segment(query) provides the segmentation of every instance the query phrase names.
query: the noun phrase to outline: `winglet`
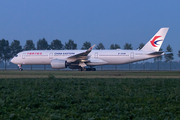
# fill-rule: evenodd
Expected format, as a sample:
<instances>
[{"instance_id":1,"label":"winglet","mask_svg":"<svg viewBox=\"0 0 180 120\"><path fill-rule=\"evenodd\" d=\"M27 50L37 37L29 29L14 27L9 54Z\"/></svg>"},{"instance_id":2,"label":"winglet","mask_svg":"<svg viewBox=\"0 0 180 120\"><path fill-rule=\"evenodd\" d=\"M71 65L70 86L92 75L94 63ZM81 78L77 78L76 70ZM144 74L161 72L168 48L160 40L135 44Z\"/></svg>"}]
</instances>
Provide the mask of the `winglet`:
<instances>
[{"instance_id":1,"label":"winglet","mask_svg":"<svg viewBox=\"0 0 180 120\"><path fill-rule=\"evenodd\" d=\"M87 51L91 51L95 46L97 44L94 44L94 45L90 47Z\"/></svg>"}]
</instances>

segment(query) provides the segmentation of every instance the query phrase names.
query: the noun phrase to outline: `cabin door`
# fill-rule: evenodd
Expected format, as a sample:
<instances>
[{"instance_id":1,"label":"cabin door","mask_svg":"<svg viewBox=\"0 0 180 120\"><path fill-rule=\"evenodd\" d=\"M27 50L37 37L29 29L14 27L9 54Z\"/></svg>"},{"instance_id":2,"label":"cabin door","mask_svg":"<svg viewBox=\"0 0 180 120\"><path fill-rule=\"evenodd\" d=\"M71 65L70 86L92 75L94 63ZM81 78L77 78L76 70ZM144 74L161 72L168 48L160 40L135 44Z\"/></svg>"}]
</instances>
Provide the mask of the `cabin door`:
<instances>
[{"instance_id":1,"label":"cabin door","mask_svg":"<svg viewBox=\"0 0 180 120\"><path fill-rule=\"evenodd\" d=\"M133 59L134 59L134 52L131 52L130 54L130 58Z\"/></svg>"},{"instance_id":2,"label":"cabin door","mask_svg":"<svg viewBox=\"0 0 180 120\"><path fill-rule=\"evenodd\" d=\"M53 53L49 53L49 59L52 59L53 57Z\"/></svg>"},{"instance_id":3,"label":"cabin door","mask_svg":"<svg viewBox=\"0 0 180 120\"><path fill-rule=\"evenodd\" d=\"M98 58L98 54L97 51L94 55L94 58Z\"/></svg>"},{"instance_id":4,"label":"cabin door","mask_svg":"<svg viewBox=\"0 0 180 120\"><path fill-rule=\"evenodd\" d=\"M26 53L23 53L22 55L22 59L25 59L26 55Z\"/></svg>"}]
</instances>

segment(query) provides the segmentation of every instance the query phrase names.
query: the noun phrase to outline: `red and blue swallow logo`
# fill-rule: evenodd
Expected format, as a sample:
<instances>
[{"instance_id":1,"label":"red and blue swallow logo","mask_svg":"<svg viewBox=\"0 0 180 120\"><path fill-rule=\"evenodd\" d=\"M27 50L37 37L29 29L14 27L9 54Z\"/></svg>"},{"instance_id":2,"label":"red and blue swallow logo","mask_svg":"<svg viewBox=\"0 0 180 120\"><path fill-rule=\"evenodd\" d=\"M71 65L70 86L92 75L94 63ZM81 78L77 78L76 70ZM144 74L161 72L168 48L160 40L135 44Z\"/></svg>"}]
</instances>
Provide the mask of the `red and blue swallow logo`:
<instances>
[{"instance_id":1,"label":"red and blue swallow logo","mask_svg":"<svg viewBox=\"0 0 180 120\"><path fill-rule=\"evenodd\" d=\"M162 36L156 36L153 38L154 39L150 41L152 45L152 46L157 47L158 44L159 46L158 42L163 40L156 40L160 37Z\"/></svg>"}]
</instances>

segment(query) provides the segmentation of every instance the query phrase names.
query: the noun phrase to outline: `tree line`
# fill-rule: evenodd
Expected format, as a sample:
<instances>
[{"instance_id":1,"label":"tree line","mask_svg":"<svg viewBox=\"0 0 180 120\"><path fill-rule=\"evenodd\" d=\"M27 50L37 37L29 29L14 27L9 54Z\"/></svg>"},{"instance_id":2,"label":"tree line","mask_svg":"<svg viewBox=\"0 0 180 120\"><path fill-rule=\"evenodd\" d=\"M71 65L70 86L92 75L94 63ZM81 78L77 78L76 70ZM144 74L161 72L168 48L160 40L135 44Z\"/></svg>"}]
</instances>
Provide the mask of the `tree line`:
<instances>
[{"instance_id":1,"label":"tree line","mask_svg":"<svg viewBox=\"0 0 180 120\"><path fill-rule=\"evenodd\" d=\"M5 62L5 66L6 64L6 62L10 60L12 58L18 53L25 50L61 50L67 49L68 50L75 50L77 49L77 45L73 40L69 39L69 41L63 45L61 41L61 40L56 39L52 41L50 45L48 43L46 39L44 39L46 38L40 39L37 41L37 45L35 48L35 43L34 45L33 40L26 40L26 42L24 46L22 47L19 40L13 40L13 41L10 45L8 41L4 39L0 40L0 60ZM170 62L174 59L173 55L174 56L172 52L173 52L173 50L169 44L166 49L166 52L169 52L169 54L166 54L164 58L165 58L165 62ZM91 43L86 41L85 43L84 41L82 48L80 49L84 50L87 49L91 47ZM125 43L124 47L123 45L123 49L127 50L131 50L133 49L132 44L128 43ZM103 44L104 43L100 43L96 45L95 49L99 50L102 49L102 50L105 49L105 48ZM116 44L111 44L110 47L110 49L121 49L120 45ZM158 62L162 60L162 56L160 56L155 58L154 57L154 61L158 61ZM136 49L140 49L145 45L142 43L140 43L138 48ZM180 57L180 49L178 52L178 56ZM162 49L159 50L162 51Z\"/></svg>"}]
</instances>

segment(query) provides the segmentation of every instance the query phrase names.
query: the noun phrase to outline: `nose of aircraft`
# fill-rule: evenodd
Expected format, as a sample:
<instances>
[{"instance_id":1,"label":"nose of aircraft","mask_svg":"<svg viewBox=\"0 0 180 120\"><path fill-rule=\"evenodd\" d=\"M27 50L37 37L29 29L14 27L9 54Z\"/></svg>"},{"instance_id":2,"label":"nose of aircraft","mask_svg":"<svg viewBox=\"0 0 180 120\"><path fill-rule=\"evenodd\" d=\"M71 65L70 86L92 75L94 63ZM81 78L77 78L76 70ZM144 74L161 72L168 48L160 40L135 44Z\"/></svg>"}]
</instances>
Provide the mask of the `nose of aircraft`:
<instances>
[{"instance_id":1,"label":"nose of aircraft","mask_svg":"<svg viewBox=\"0 0 180 120\"><path fill-rule=\"evenodd\" d=\"M12 58L10 62L14 63L13 60L14 62L14 58Z\"/></svg>"}]
</instances>

